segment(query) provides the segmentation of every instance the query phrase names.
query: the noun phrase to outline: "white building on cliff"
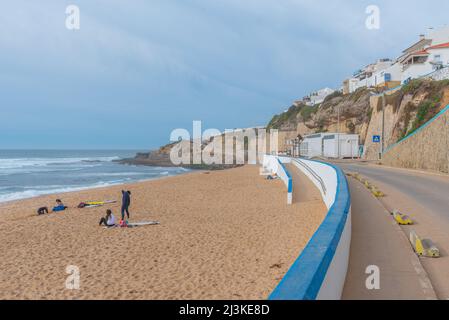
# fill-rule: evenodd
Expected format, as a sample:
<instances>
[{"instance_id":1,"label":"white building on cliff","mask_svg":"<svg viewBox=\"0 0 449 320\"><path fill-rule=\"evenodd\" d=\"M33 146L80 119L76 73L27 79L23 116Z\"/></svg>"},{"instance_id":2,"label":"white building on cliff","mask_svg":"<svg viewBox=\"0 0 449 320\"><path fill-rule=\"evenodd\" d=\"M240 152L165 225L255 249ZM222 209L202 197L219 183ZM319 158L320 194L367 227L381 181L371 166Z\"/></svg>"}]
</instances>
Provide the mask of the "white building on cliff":
<instances>
[{"instance_id":1,"label":"white building on cliff","mask_svg":"<svg viewBox=\"0 0 449 320\"><path fill-rule=\"evenodd\" d=\"M449 26L436 29L430 28L426 34L421 35L419 40L403 51L401 56L394 61L387 59L382 59L354 73L353 77L345 80L343 83L343 91L345 94L353 92L362 87L374 88L376 87L391 88L407 82L412 79L424 77L444 67L449 67Z\"/></svg>"},{"instance_id":2,"label":"white building on cliff","mask_svg":"<svg viewBox=\"0 0 449 320\"><path fill-rule=\"evenodd\" d=\"M324 102L325 98L335 92L336 91L330 88L324 88L314 92L307 96L303 98L303 102L307 105L309 106L313 106L318 105Z\"/></svg>"}]
</instances>

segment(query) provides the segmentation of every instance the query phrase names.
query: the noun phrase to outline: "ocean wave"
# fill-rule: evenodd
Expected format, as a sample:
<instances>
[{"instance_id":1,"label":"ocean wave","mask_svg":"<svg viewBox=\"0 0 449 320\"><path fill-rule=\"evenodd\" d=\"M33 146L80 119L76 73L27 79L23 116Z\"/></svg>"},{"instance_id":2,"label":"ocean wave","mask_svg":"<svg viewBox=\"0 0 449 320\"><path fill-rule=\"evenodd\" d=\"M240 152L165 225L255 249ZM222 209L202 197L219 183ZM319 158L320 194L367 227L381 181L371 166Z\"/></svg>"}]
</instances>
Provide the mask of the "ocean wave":
<instances>
[{"instance_id":1,"label":"ocean wave","mask_svg":"<svg viewBox=\"0 0 449 320\"><path fill-rule=\"evenodd\" d=\"M39 189L38 186L30 189L30 190L19 191L5 194L0 194L0 203L3 202L32 198L44 195L58 194L68 192L78 191L98 188L111 186L116 185L123 183L123 181L115 181L105 182L101 181L93 185L83 186L51 186L54 188L47 186L47 188Z\"/></svg>"},{"instance_id":2,"label":"ocean wave","mask_svg":"<svg viewBox=\"0 0 449 320\"><path fill-rule=\"evenodd\" d=\"M78 177L88 178L103 177L121 177L142 176L149 176L154 175L157 173L149 172L114 172L110 173L106 172L95 172L89 173L91 172L84 172L86 173L75 174L69 176Z\"/></svg>"},{"instance_id":3,"label":"ocean wave","mask_svg":"<svg viewBox=\"0 0 449 320\"><path fill-rule=\"evenodd\" d=\"M86 158L79 157L57 158L6 158L0 159L0 169L14 169L35 167L56 166L63 165L88 164L106 162L111 162L120 159L117 155L112 157L84 157Z\"/></svg>"}]
</instances>

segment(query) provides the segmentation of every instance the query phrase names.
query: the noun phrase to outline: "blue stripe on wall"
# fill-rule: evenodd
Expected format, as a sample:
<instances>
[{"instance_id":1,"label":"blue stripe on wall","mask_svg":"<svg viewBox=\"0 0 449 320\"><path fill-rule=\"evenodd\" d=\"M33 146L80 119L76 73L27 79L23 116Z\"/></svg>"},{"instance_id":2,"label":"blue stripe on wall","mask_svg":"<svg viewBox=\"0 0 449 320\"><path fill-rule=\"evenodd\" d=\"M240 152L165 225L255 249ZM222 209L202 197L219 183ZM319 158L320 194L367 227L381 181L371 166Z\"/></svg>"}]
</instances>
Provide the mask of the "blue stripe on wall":
<instances>
[{"instance_id":1,"label":"blue stripe on wall","mask_svg":"<svg viewBox=\"0 0 449 320\"><path fill-rule=\"evenodd\" d=\"M269 297L270 300L316 300L330 265L334 257L344 229L348 216L351 202L347 179L341 169L331 164L315 161L331 166L337 172L337 189L335 202L330 209L324 221L307 245L293 265Z\"/></svg>"},{"instance_id":2,"label":"blue stripe on wall","mask_svg":"<svg viewBox=\"0 0 449 320\"><path fill-rule=\"evenodd\" d=\"M281 162L279 158L277 158L278 161L281 166L285 172L288 178L288 193L292 193L292 187L293 189L292 183L292 179L291 175L287 169L286 169L285 165Z\"/></svg>"}]
</instances>

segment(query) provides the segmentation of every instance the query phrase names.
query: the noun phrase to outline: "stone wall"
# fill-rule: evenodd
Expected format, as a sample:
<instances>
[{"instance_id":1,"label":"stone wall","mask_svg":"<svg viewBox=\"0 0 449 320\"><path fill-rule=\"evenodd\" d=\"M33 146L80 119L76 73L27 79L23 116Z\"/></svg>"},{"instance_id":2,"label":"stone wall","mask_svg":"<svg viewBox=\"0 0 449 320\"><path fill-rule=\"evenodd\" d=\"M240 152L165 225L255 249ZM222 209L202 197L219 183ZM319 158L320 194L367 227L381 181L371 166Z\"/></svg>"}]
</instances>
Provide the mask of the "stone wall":
<instances>
[{"instance_id":1,"label":"stone wall","mask_svg":"<svg viewBox=\"0 0 449 320\"><path fill-rule=\"evenodd\" d=\"M364 144L365 147L364 152L364 159L371 160L377 160L381 151L381 143L373 143L372 138L375 135L382 136L382 108L378 108L381 104L382 96L374 96L370 98L371 111L371 118L365 132L361 132L361 135L366 137ZM385 110L385 117L384 125L385 139L384 141L385 147L394 143L399 139L395 135L395 128L401 116L404 107L409 100L405 99L404 100L396 111L393 105L386 103ZM389 91L388 95L393 94L400 89Z\"/></svg>"},{"instance_id":2,"label":"stone wall","mask_svg":"<svg viewBox=\"0 0 449 320\"><path fill-rule=\"evenodd\" d=\"M444 109L432 120L413 134L386 150L383 157L382 163L390 166L415 169L429 170L449 173L449 106Z\"/></svg>"}]
</instances>

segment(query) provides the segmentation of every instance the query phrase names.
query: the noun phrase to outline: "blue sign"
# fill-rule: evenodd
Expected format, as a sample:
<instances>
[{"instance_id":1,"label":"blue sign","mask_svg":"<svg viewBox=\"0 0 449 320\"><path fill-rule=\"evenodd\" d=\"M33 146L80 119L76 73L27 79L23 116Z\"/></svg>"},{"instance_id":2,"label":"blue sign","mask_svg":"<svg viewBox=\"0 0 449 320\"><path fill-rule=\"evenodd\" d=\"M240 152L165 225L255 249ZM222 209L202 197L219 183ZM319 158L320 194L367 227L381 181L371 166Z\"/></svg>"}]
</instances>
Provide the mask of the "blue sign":
<instances>
[{"instance_id":1,"label":"blue sign","mask_svg":"<svg viewBox=\"0 0 449 320\"><path fill-rule=\"evenodd\" d=\"M374 135L373 138L373 143L380 143L381 141L381 136L379 135Z\"/></svg>"}]
</instances>

